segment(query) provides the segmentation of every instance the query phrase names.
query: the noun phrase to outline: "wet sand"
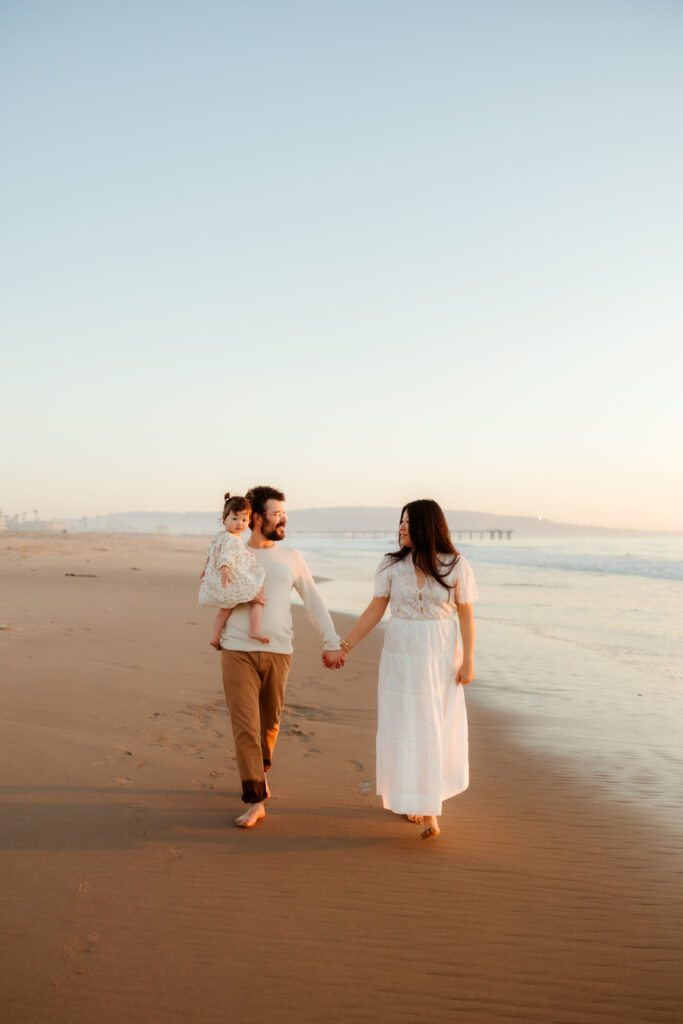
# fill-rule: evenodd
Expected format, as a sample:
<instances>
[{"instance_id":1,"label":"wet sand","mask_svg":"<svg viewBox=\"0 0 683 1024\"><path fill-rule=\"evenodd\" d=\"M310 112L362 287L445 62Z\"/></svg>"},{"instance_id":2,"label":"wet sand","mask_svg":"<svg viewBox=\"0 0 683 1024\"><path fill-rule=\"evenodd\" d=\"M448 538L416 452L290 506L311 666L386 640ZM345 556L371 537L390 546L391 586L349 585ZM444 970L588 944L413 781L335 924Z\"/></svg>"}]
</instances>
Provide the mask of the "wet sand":
<instances>
[{"instance_id":1,"label":"wet sand","mask_svg":"<svg viewBox=\"0 0 683 1024\"><path fill-rule=\"evenodd\" d=\"M418 828L380 808L374 792L375 681L380 636L370 638L353 653L344 672L328 673L320 667L320 643L300 609L295 609L296 650L273 772L267 818L251 831L236 830L231 821L241 808L229 723L220 683L219 657L207 644L212 611L198 608L196 596L206 542L198 538L0 535L0 655L2 662L0 857L4 915L0 1011L7 1024L158 1022L461 1021L465 1024L518 1021L551 1024L678 1022L683 1019L681 853L679 841L623 805L596 795L555 762L510 742L512 719L487 710L477 698L476 681L469 689L471 789L446 804L439 840L422 842Z\"/></svg>"}]
</instances>

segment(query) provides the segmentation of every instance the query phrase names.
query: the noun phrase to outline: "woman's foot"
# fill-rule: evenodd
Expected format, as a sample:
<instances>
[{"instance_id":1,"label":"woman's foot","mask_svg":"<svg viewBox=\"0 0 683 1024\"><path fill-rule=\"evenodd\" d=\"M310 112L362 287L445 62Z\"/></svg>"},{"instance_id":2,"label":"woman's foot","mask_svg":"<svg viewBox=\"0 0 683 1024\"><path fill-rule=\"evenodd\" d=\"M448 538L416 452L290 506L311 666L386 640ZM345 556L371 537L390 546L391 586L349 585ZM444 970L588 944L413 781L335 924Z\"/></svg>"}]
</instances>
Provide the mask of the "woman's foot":
<instances>
[{"instance_id":1,"label":"woman's foot","mask_svg":"<svg viewBox=\"0 0 683 1024\"><path fill-rule=\"evenodd\" d=\"M249 637L257 640L264 644L269 644L269 638L266 637L256 632L250 632Z\"/></svg>"},{"instance_id":2,"label":"woman's foot","mask_svg":"<svg viewBox=\"0 0 683 1024\"><path fill-rule=\"evenodd\" d=\"M265 817L265 808L261 802L256 804L251 804L246 811L235 819L235 825L241 828L251 828L261 819Z\"/></svg>"},{"instance_id":3,"label":"woman's foot","mask_svg":"<svg viewBox=\"0 0 683 1024\"><path fill-rule=\"evenodd\" d=\"M419 815L406 814L405 816L408 821L412 823L421 824L423 821L423 816Z\"/></svg>"},{"instance_id":4,"label":"woman's foot","mask_svg":"<svg viewBox=\"0 0 683 1024\"><path fill-rule=\"evenodd\" d=\"M435 838L440 834L440 830L438 826L438 821L436 816L425 816L424 821L426 828L421 833L421 837L424 839Z\"/></svg>"}]
</instances>

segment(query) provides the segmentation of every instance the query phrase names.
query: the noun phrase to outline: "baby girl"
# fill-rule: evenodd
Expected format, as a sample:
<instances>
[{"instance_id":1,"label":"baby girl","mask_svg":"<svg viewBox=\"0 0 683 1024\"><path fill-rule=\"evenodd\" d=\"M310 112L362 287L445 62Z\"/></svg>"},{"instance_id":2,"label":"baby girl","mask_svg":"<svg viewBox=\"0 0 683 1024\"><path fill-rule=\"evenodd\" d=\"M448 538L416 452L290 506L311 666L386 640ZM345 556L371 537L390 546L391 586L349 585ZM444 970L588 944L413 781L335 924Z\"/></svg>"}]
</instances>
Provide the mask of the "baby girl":
<instances>
[{"instance_id":1,"label":"baby girl","mask_svg":"<svg viewBox=\"0 0 683 1024\"><path fill-rule=\"evenodd\" d=\"M248 529L251 513L251 505L245 497L234 496L226 495L222 517L224 531L219 532L209 546L208 555L202 575L199 596L200 605L219 608L213 626L210 642L217 651L221 649L220 639L222 631L234 607L242 603L249 603L250 636L266 644L270 641L260 632L262 613L262 606L265 602L263 585L266 573L259 565L254 555L245 545L240 535Z\"/></svg>"}]
</instances>

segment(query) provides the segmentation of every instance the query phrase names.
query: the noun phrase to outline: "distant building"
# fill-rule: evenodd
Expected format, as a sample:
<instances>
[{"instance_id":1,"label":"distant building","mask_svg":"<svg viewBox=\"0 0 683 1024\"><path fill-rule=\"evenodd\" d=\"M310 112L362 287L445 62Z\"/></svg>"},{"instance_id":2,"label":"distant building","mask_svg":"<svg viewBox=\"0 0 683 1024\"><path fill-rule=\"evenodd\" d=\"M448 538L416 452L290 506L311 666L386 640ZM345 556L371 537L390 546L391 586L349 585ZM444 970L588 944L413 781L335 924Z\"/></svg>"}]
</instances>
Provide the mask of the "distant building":
<instances>
[{"instance_id":1,"label":"distant building","mask_svg":"<svg viewBox=\"0 0 683 1024\"><path fill-rule=\"evenodd\" d=\"M22 522L17 515L8 520L4 519L0 520L0 531L21 532L41 532L54 533L67 532L67 528L66 523L61 521L27 520Z\"/></svg>"}]
</instances>

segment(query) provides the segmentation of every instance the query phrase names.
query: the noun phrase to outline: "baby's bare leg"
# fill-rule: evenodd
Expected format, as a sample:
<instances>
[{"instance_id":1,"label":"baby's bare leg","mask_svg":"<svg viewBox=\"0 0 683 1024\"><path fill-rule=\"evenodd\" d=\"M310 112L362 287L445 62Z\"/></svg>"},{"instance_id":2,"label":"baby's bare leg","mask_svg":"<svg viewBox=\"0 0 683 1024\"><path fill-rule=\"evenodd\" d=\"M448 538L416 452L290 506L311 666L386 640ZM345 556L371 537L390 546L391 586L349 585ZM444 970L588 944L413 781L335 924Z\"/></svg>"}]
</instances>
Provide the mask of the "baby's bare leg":
<instances>
[{"instance_id":1,"label":"baby's bare leg","mask_svg":"<svg viewBox=\"0 0 683 1024\"><path fill-rule=\"evenodd\" d=\"M211 646L220 651L221 650L220 639L221 633L232 611L231 607L226 609L221 608L218 611L213 624L210 642Z\"/></svg>"},{"instance_id":2,"label":"baby's bare leg","mask_svg":"<svg viewBox=\"0 0 683 1024\"><path fill-rule=\"evenodd\" d=\"M265 644L269 644L269 639L261 633L262 608L263 588L255 600L250 603L249 614L250 630L249 634L250 638L256 639Z\"/></svg>"}]
</instances>

